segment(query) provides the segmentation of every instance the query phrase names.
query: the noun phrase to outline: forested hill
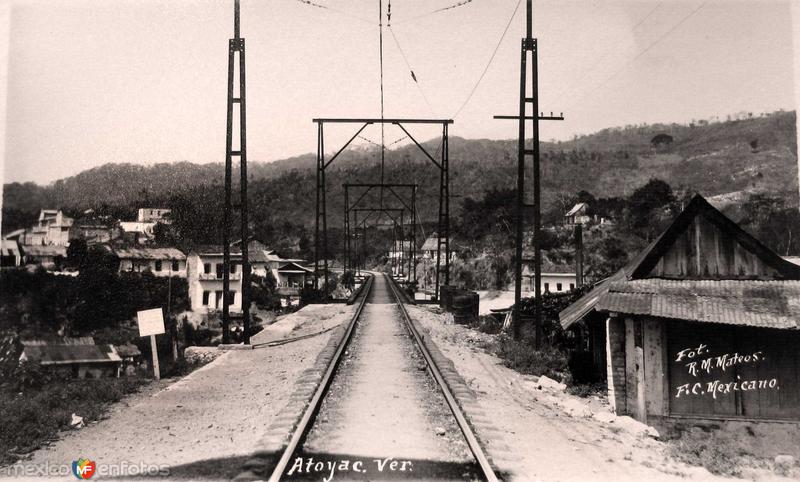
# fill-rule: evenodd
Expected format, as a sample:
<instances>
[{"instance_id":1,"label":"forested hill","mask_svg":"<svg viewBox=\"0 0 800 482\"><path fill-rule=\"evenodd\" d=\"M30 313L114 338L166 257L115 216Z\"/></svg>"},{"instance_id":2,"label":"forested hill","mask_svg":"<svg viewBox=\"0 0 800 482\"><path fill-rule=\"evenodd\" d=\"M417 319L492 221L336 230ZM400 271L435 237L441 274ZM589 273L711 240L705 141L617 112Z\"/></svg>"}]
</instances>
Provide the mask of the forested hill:
<instances>
[{"instance_id":1,"label":"forested hill","mask_svg":"<svg viewBox=\"0 0 800 482\"><path fill-rule=\"evenodd\" d=\"M712 122L701 121L688 125L647 125L612 128L564 142L542 142L542 181L544 202L550 206L556 200L586 189L597 197L626 196L653 177L663 179L675 188L686 187L710 196L740 190L760 190L788 195L796 203L798 187L795 115L794 111ZM176 198L194 194L216 192L223 179L222 165L182 162L147 166L109 163L46 186L13 183L3 186L3 230L7 231L42 208L62 208L72 212L104 206L126 213L142 204L167 203ZM251 162L252 194L255 208L269 210L294 223L309 225L313 223L314 153L269 163ZM472 140L450 137L451 192L454 212L460 207L459 197L480 198L484 191L494 188L511 188L515 185L516 141ZM427 217L435 212L439 178L437 169L412 144L387 151L385 177L389 182L419 182L422 216ZM342 154L328 172L329 210L335 218L340 214L343 200L341 184L345 182L376 182L380 177L377 149L358 148ZM658 134L667 134L673 141L655 148L650 143ZM438 151L438 139L425 143L430 152Z\"/></svg>"}]
</instances>

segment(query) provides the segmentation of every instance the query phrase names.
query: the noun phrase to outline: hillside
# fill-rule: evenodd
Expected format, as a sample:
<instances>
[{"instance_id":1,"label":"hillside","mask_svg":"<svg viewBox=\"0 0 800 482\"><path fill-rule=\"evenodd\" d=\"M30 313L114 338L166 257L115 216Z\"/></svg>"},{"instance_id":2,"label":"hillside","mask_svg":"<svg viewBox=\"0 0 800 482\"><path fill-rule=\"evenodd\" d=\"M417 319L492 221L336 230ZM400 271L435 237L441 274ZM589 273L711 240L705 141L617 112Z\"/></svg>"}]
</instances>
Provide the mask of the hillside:
<instances>
[{"instance_id":1,"label":"hillside","mask_svg":"<svg viewBox=\"0 0 800 482\"><path fill-rule=\"evenodd\" d=\"M661 178L676 188L684 187L711 196L736 191L763 191L784 194L796 205L798 188L795 115L793 111L736 120L710 123L632 126L608 129L564 142L542 143L542 182L544 207L584 189L600 197L627 195L653 177ZM16 220L30 216L43 207L59 207L73 211L104 205L129 209L143 203L168 203L172 196L194 192L214 192L223 180L222 164L181 163L148 165L107 164L45 186L14 183L4 185L3 206L3 231L11 229ZM266 163L251 162L250 170L254 208L270 211L274 221L287 221L308 226L313 223L314 171L315 154ZM456 215L462 197L479 197L488 189L514 187L516 170L516 142L450 137L450 150L452 206ZM386 151L386 181L420 183L420 208L423 219L435 220L438 190L438 170L412 145ZM380 178L377 149L359 148L342 154L327 172L330 221L338 226L343 204L342 182L377 182ZM664 133L675 139L671 145L654 149L650 144L652 137ZM438 139L424 143L431 152L437 151Z\"/></svg>"}]
</instances>

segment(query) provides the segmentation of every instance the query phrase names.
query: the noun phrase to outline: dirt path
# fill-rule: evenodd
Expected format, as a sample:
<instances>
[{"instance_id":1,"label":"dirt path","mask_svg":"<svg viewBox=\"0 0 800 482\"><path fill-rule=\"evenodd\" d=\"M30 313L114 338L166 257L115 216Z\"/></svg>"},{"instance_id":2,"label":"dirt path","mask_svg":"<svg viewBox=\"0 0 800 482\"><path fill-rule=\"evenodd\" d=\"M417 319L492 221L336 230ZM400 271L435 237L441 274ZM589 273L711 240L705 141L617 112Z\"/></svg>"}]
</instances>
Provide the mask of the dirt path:
<instances>
[{"instance_id":1,"label":"dirt path","mask_svg":"<svg viewBox=\"0 0 800 482\"><path fill-rule=\"evenodd\" d=\"M473 469L472 457L443 398L426 371L424 362L404 327L396 306L391 302L385 280L378 275L348 352L346 362L341 366L304 447L304 453L336 460L362 460L368 473L363 476L369 480L388 475L388 469L379 473L375 460L391 458L399 462L393 475L418 480L436 478L454 478L461 481L464 473Z\"/></svg>"},{"instance_id":2,"label":"dirt path","mask_svg":"<svg viewBox=\"0 0 800 482\"><path fill-rule=\"evenodd\" d=\"M101 470L121 470L123 475L137 475L143 463L155 472L165 468L167 479L184 478L229 479L235 476L276 413L284 407L302 371L313 365L317 355L326 345L330 331L316 336L274 347L230 351L181 380L158 389L150 389L129 398L112 408L107 419L79 430L66 433L60 441L35 453L31 459L21 463L29 468L67 464L82 457L95 461L98 466L96 479L103 478ZM327 327L349 316L337 306L326 310L323 305L314 308L324 314ZM310 328L314 321L305 316L301 324L290 318L285 323ZM12 467L0 475L17 474Z\"/></svg>"},{"instance_id":3,"label":"dirt path","mask_svg":"<svg viewBox=\"0 0 800 482\"><path fill-rule=\"evenodd\" d=\"M532 379L502 366L501 361L470 343L475 338L468 328L445 323L444 318L420 307L409 307L409 313L427 329L442 352L453 361L458 371L476 393L481 409L490 423L482 423L478 430L490 455L501 470L509 472L512 480L527 481L616 481L713 480L718 479L704 469L686 466L672 461L665 453L665 445L644 434L635 434L613 424L604 424L590 415L566 411L557 404L581 405L582 401L565 393L554 393L540 390Z\"/></svg>"}]
</instances>

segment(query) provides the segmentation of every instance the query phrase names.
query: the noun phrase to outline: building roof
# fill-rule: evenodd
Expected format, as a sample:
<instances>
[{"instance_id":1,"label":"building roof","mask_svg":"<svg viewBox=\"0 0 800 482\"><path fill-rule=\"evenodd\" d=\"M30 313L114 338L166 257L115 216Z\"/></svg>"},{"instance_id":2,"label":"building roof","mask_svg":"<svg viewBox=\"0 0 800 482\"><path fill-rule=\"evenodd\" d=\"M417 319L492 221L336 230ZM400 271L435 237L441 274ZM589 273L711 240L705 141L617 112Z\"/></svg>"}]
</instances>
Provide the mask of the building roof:
<instances>
[{"instance_id":1,"label":"building roof","mask_svg":"<svg viewBox=\"0 0 800 482\"><path fill-rule=\"evenodd\" d=\"M581 203L576 203L564 216L566 217L575 215L581 211L583 209L588 208L588 204L583 202L579 202Z\"/></svg>"},{"instance_id":2,"label":"building roof","mask_svg":"<svg viewBox=\"0 0 800 482\"><path fill-rule=\"evenodd\" d=\"M120 228L127 233L140 233L145 234L149 236L153 236L153 231L156 223L152 222L124 221L119 223Z\"/></svg>"},{"instance_id":3,"label":"building roof","mask_svg":"<svg viewBox=\"0 0 800 482\"><path fill-rule=\"evenodd\" d=\"M542 275L567 275L576 276L575 267L570 265L556 264L548 262L542 262ZM532 263L525 263L523 267L522 276L534 276L534 271Z\"/></svg>"},{"instance_id":4,"label":"building roof","mask_svg":"<svg viewBox=\"0 0 800 482\"><path fill-rule=\"evenodd\" d=\"M56 365L82 363L97 363L120 362L122 361L115 348L111 345L35 345L33 346L25 346L22 356L25 360L36 361L44 365Z\"/></svg>"},{"instance_id":5,"label":"building roof","mask_svg":"<svg viewBox=\"0 0 800 482\"><path fill-rule=\"evenodd\" d=\"M186 260L186 255L176 248L118 248L113 251L120 259L137 259L160 260Z\"/></svg>"},{"instance_id":6,"label":"building roof","mask_svg":"<svg viewBox=\"0 0 800 482\"><path fill-rule=\"evenodd\" d=\"M95 342L92 336L76 337L60 337L54 336L52 337L24 340L20 342L25 346L33 346L56 345L95 345Z\"/></svg>"},{"instance_id":7,"label":"building roof","mask_svg":"<svg viewBox=\"0 0 800 482\"><path fill-rule=\"evenodd\" d=\"M609 291L613 283L646 278L679 236L683 235L696 217L701 215L732 239L774 269L785 280L800 280L800 267L780 257L717 210L700 195L696 195L663 233L635 257L623 268L608 278L599 283L587 294L558 314L563 327L567 328L593 311L599 310L598 304Z\"/></svg>"},{"instance_id":8,"label":"building roof","mask_svg":"<svg viewBox=\"0 0 800 482\"><path fill-rule=\"evenodd\" d=\"M596 309L603 311L651 316L702 322L784 329L800 329L800 280L684 280L642 279L610 283L608 292L598 301Z\"/></svg>"},{"instance_id":9,"label":"building roof","mask_svg":"<svg viewBox=\"0 0 800 482\"><path fill-rule=\"evenodd\" d=\"M313 273L313 270L302 266L293 262L292 262L281 265L278 269L279 272L290 273Z\"/></svg>"},{"instance_id":10,"label":"building roof","mask_svg":"<svg viewBox=\"0 0 800 482\"><path fill-rule=\"evenodd\" d=\"M10 239L17 238L25 234L26 230L25 228L21 228L10 232L5 234L2 239Z\"/></svg>"},{"instance_id":11,"label":"building roof","mask_svg":"<svg viewBox=\"0 0 800 482\"><path fill-rule=\"evenodd\" d=\"M20 252L19 243L15 240L3 239L0 249L0 253L4 256L12 256L19 257L21 253Z\"/></svg>"},{"instance_id":12,"label":"building roof","mask_svg":"<svg viewBox=\"0 0 800 482\"><path fill-rule=\"evenodd\" d=\"M22 250L26 256L32 256L36 257L45 256L66 256L67 249L66 246L52 245L23 245Z\"/></svg>"}]
</instances>

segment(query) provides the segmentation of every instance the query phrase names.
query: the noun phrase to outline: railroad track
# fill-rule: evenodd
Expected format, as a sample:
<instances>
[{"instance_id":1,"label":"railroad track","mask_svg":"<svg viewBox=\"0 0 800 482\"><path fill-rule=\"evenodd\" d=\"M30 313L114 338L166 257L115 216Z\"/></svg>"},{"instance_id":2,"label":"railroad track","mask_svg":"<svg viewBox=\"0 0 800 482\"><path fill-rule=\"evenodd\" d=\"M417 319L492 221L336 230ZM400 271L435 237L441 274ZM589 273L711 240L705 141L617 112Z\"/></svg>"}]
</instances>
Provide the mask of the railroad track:
<instances>
[{"instance_id":1,"label":"railroad track","mask_svg":"<svg viewBox=\"0 0 800 482\"><path fill-rule=\"evenodd\" d=\"M494 481L498 479L486 455L435 360L424 342L424 338L419 332L408 314L403 302L404 298L395 282L386 275L375 275L383 278L371 277L366 283L363 292L358 298L355 312L345 329L344 334L300 419L271 471L270 482L294 478L290 464L296 469L296 462L304 453L304 447L310 434L315 428L316 420L335 381L337 372L347 352L356 329L364 316L373 317L372 322L386 326L386 316L387 305L394 305L401 320L408 339L412 340L414 348L421 356L425 364L424 368L429 373L436 387L441 394L466 445L473 459L469 465L475 469L468 471L473 479L478 478L489 481ZM387 303L370 304L372 310L385 310L364 314L365 308L373 295L392 299ZM393 478L398 476L407 475L411 480L426 476L418 471L414 474L393 474ZM344 474L344 478L368 478L352 473ZM394 333L395 338L382 333L381 340L395 339L400 333ZM327 473L327 468L325 473L319 473L319 479L328 476L332 479L334 472ZM307 470L302 478L306 480L313 479ZM371 293L379 283L381 293ZM386 398L397 398L396 394ZM376 316L380 317L380 321L375 321ZM330 432L336 428L326 428ZM392 431L388 427L383 431ZM343 441L344 448L349 449Z\"/></svg>"}]
</instances>

